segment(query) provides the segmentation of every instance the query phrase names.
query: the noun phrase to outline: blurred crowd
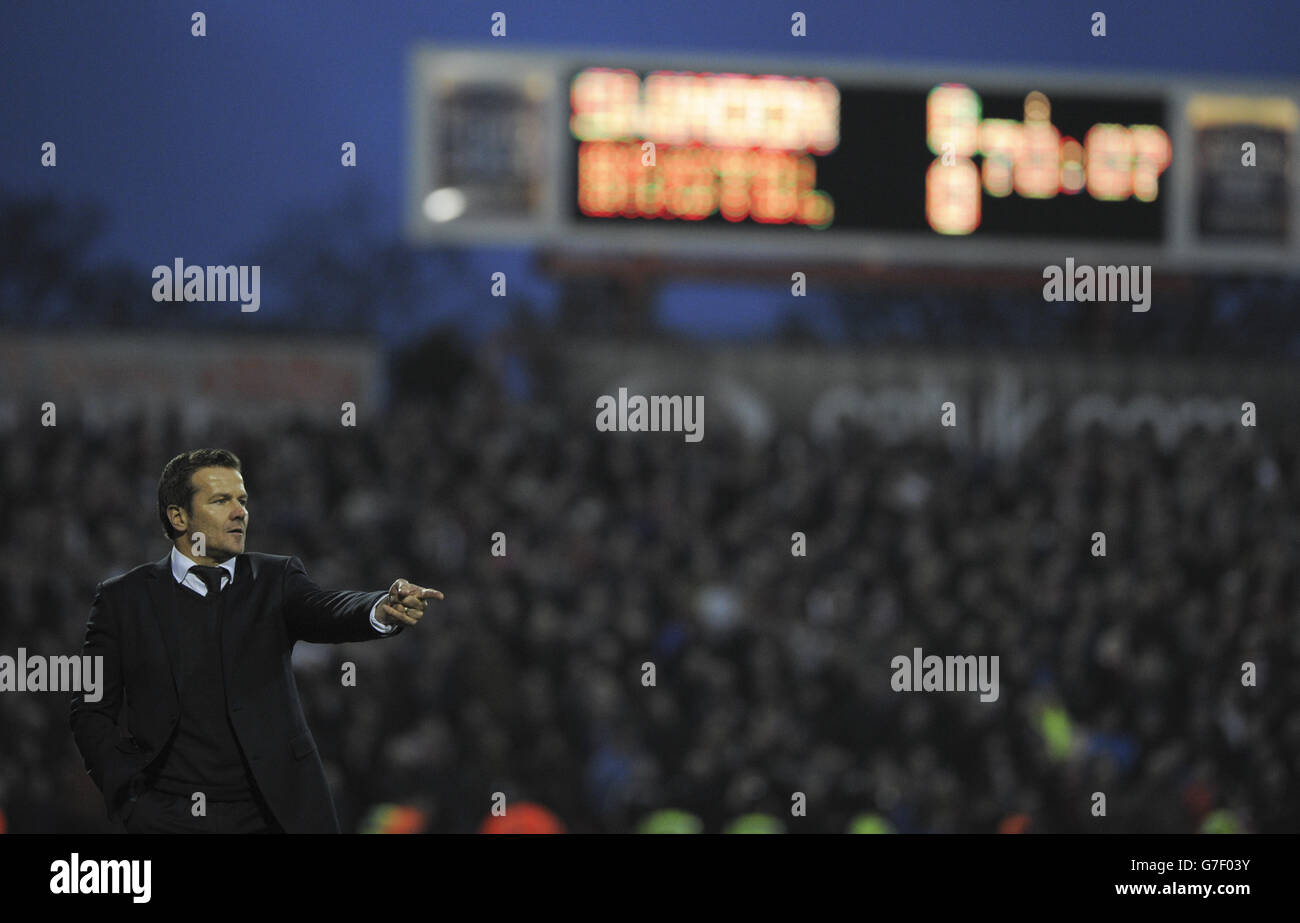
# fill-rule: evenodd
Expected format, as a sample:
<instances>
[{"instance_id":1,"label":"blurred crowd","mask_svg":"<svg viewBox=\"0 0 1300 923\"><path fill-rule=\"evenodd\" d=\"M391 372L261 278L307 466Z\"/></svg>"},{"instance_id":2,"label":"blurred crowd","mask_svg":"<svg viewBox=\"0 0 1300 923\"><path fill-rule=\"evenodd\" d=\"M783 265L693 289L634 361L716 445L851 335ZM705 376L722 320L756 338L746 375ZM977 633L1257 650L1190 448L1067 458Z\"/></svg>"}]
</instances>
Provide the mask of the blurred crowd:
<instances>
[{"instance_id":1,"label":"blurred crowd","mask_svg":"<svg viewBox=\"0 0 1300 923\"><path fill-rule=\"evenodd\" d=\"M1146 430L1120 437L1098 427L1075 437L1050 424L1018 458L994 459L919 442L885 445L850 427L823 442L795 429L754 445L716 428L698 445L668 433L606 434L558 401L513 400L478 381L444 404L406 403L351 427L297 421L271 427L237 419L197 422L172 415L101 426L60 410L57 428L27 422L0 435L6 533L0 564L0 653L77 653L96 583L168 552L154 509L161 466L182 449L219 445L240 455L250 495L249 550L298 555L321 585L380 590L399 575L446 593L419 627L392 641L341 646L299 645L294 658L305 710L326 766L344 831L374 829L389 820L410 831L473 832L491 821L493 804L531 804L569 832L632 832L669 809L709 833L758 814L769 828L795 833L865 829L906 832L1293 832L1300 827L1300 656L1297 501L1300 497L1299 443L1262 427L1223 435L1197 430L1168 450ZM110 831L101 799L72 744L66 694L0 693L0 809L10 832ZM1000 695L893 692L891 659L919 647L926 653L1000 656ZM356 664L356 687L340 683L343 662ZM1094 532L1106 533L1106 556L1094 556ZM794 532L805 533L806 554L792 554ZM1244 663L1254 663L1255 685L1243 685Z\"/></svg>"}]
</instances>

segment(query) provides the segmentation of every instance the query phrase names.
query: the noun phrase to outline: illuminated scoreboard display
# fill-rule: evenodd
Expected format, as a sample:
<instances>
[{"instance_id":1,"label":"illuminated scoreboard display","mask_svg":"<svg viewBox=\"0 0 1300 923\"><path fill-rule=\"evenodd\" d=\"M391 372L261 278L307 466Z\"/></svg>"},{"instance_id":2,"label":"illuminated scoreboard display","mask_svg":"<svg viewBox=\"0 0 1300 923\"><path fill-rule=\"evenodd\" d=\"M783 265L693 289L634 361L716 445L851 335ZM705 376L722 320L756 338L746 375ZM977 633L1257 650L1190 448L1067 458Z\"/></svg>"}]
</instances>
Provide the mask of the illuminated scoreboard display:
<instances>
[{"instance_id":1,"label":"illuminated scoreboard display","mask_svg":"<svg viewBox=\"0 0 1300 923\"><path fill-rule=\"evenodd\" d=\"M1061 75L957 74L756 66L645 65L636 60L585 62L573 55L504 56L475 51L418 56L411 230L418 241L505 240L590 250L749 257L813 255L833 259L1010 265L1040 262L1046 256L1127 254L1127 260L1193 267L1218 264L1294 267L1300 254L1294 157L1300 92L1258 87L1245 96L1157 80L1072 80ZM1264 161L1254 168L1235 165L1241 144L1253 139Z\"/></svg>"},{"instance_id":2,"label":"illuminated scoreboard display","mask_svg":"<svg viewBox=\"0 0 1300 923\"><path fill-rule=\"evenodd\" d=\"M764 75L634 72L592 67L570 79L576 215L594 219L675 220L691 223L797 227L815 230L931 231L947 235L1094 236L1160 241L1165 230L1159 180L1172 161L1163 103L1158 99L1113 101L1075 95L1051 98L1037 89L1022 96L983 94L966 84L948 83L917 91L884 91L844 88L824 79Z\"/></svg>"}]
</instances>

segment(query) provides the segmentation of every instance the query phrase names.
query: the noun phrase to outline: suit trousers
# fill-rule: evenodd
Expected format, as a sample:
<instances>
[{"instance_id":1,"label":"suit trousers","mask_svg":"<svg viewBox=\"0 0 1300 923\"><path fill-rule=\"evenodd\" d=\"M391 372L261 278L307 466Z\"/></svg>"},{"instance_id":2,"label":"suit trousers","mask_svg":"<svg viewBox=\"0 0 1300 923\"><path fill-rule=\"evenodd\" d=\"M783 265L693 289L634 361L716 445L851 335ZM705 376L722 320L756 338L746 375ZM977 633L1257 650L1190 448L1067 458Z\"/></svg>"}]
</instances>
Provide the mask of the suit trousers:
<instances>
[{"instance_id":1,"label":"suit trousers","mask_svg":"<svg viewBox=\"0 0 1300 923\"><path fill-rule=\"evenodd\" d=\"M192 801L189 797L171 794L150 788L134 798L134 807L129 807L124 822L126 832L132 834L177 834L200 833L233 834L259 834L284 833L283 829L268 809L260 801L207 802L204 815L195 817Z\"/></svg>"}]
</instances>

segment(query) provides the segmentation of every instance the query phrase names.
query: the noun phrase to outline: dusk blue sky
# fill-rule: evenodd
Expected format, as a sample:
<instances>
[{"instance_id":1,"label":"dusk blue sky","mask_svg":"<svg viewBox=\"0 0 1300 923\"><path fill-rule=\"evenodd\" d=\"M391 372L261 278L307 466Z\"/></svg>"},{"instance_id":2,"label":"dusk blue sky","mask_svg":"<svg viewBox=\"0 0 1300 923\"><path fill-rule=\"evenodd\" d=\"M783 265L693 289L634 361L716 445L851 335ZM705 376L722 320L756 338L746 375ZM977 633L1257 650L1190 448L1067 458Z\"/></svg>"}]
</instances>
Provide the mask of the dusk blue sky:
<instances>
[{"instance_id":1,"label":"dusk blue sky","mask_svg":"<svg viewBox=\"0 0 1300 923\"><path fill-rule=\"evenodd\" d=\"M33 195L48 191L72 201L99 201L112 217L99 255L148 267L176 256L202 263L234 261L267 235L285 213L339 199L354 186L370 191L380 229L400 234L405 191L407 51L419 40L516 49L580 46L767 56L1022 66L1078 72L1139 71L1297 79L1300 75L1300 2L1002 0L888 0L881 2L686 0L629 3L539 2L253 2L40 2L8 0L0 7L3 188L10 194ZM667 313L701 314L701 298L737 298L737 292L705 285L665 306ZM527 266L520 251L490 251L476 257L486 265ZM339 145L345 138L359 143L359 164L354 171L339 167ZM39 166L39 145L48 138L58 143L58 168ZM497 9L508 14L508 38L490 39L490 16ZM1094 9L1108 14L1108 37L1091 38L1088 25ZM199 8L208 15L206 39L190 37L190 13ZM808 37L790 36L790 13L798 9L808 14Z\"/></svg>"}]
</instances>

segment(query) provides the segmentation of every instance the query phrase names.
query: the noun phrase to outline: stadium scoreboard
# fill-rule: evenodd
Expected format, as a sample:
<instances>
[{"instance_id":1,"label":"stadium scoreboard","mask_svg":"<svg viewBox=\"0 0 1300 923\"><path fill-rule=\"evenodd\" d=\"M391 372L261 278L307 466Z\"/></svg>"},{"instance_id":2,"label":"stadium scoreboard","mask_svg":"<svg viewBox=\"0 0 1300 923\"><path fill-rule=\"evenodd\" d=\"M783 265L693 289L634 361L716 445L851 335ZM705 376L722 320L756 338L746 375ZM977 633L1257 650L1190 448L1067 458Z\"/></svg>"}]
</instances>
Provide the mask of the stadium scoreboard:
<instances>
[{"instance_id":1,"label":"stadium scoreboard","mask_svg":"<svg viewBox=\"0 0 1300 923\"><path fill-rule=\"evenodd\" d=\"M947 69L788 64L743 58L691 60L609 52L533 54L421 47L412 55L409 234L421 243L518 243L596 251L766 259L784 256L859 261L1010 266L1057 262L1062 257L1155 264L1163 268L1246 268L1294 271L1300 266L1296 149L1300 88L1281 85L1201 85L1185 80Z\"/></svg>"}]
</instances>

